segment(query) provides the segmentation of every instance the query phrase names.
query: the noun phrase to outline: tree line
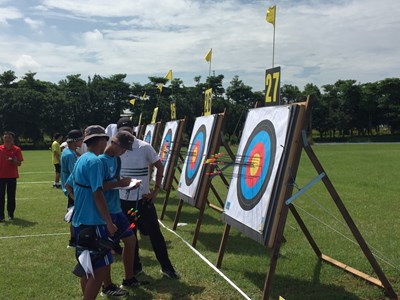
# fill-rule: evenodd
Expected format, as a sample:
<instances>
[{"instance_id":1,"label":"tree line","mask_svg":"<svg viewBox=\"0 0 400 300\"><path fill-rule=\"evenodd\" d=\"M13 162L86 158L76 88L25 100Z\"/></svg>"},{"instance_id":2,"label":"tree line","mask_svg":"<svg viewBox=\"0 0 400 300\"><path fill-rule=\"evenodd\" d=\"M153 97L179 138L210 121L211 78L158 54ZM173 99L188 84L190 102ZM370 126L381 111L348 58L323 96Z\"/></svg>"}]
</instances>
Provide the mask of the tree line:
<instances>
[{"instance_id":1,"label":"tree line","mask_svg":"<svg viewBox=\"0 0 400 300\"><path fill-rule=\"evenodd\" d=\"M224 131L230 141L235 142L239 139L246 117L248 109L264 103L264 91L255 91L236 76L231 81L227 88L223 88L224 75L210 76L203 83L200 76L194 77L194 86L185 86L182 80L176 78L169 82L164 77L149 77L149 82L145 84L126 82L126 74L115 74L108 77L97 75L83 80L79 74L70 75L56 83L35 79L36 73L28 72L19 81L11 69L0 74L0 131L13 130L22 140L38 145L42 144L57 132L65 134L72 128L84 128L92 123L106 126L117 121L123 111L130 108L134 122L138 121L142 112L141 124L150 124L154 106L159 107L157 120L166 121L170 120L170 102L175 101L177 118L186 118L188 123L187 127L189 136L196 117L201 116L204 108L204 91L208 88L213 88L212 113L219 113L225 111L228 115ZM286 84L281 86L281 98L284 103L303 101L308 94L315 98L312 110L312 128L322 137L346 136L359 135L363 136L381 134L384 128L394 135L400 131L400 78L388 78L374 83L358 83L354 80L339 80L335 83L325 85L320 89L312 83L306 84L302 91L295 85ZM134 106L128 101L135 97L142 96L145 92L148 100L137 99ZM161 82L164 86L161 93L158 87Z\"/></svg>"}]
</instances>

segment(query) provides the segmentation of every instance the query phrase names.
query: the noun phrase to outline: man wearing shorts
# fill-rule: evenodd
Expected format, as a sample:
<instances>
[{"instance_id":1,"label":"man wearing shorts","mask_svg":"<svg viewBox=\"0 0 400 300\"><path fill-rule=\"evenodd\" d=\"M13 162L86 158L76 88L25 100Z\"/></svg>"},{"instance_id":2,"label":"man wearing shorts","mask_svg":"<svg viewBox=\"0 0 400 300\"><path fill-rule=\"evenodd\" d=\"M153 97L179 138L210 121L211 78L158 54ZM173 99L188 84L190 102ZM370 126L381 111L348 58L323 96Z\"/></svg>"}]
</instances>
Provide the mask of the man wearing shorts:
<instances>
[{"instance_id":1,"label":"man wearing shorts","mask_svg":"<svg viewBox=\"0 0 400 300\"><path fill-rule=\"evenodd\" d=\"M65 184L73 170L76 162L78 158L78 153L77 155L76 149L82 145L83 137L82 131L74 129L76 130L71 130L68 134L66 142L68 146L62 151L61 156L61 177L62 189L68 200L67 209L71 209L74 205L74 201L73 200L68 193L65 187ZM69 242L68 247L75 247L75 236L74 238L72 223L70 226L70 238Z\"/></svg>"},{"instance_id":2,"label":"man wearing shorts","mask_svg":"<svg viewBox=\"0 0 400 300\"><path fill-rule=\"evenodd\" d=\"M86 128L85 132L85 136L83 141L87 144L88 152L78 158L73 171L66 184L66 188L69 194L73 193L75 204L74 214L72 220L77 245L76 252L77 259L80 254L78 251L81 241L80 232L86 232L88 228L92 230L93 235L89 237L85 236L85 242L89 239L95 242L101 239L106 240L110 234L111 237L117 232L118 228L112 221L103 192L104 165L98 156L103 153L107 144L108 138L103 127L97 125L93 125ZM106 277L110 272L110 265L113 261L110 249L105 255L94 261L91 253L93 272L95 274L83 275L80 279L80 281L84 299L95 299L99 292L102 284Z\"/></svg>"},{"instance_id":3,"label":"man wearing shorts","mask_svg":"<svg viewBox=\"0 0 400 300\"><path fill-rule=\"evenodd\" d=\"M133 135L127 132L120 132L111 138L111 143L106 148L103 155L102 153L99 157L104 164L104 170L105 176L103 185L105 197L107 201L109 211L113 222L118 228L116 235L122 239L124 246L122 253L122 257L125 274L125 279L122 280L121 288L131 288L137 286L138 282L134 275L133 265L134 261L134 257L132 254L134 253L136 244L136 238L130 226L130 224L126 216L122 211L118 188L122 187L129 186L131 179L130 177L120 179L120 174L121 162L119 156L126 152L126 150L132 150L132 146L134 139ZM107 296L107 291L103 287L102 294ZM106 287L108 281L111 282L111 278L104 283Z\"/></svg>"}]
</instances>

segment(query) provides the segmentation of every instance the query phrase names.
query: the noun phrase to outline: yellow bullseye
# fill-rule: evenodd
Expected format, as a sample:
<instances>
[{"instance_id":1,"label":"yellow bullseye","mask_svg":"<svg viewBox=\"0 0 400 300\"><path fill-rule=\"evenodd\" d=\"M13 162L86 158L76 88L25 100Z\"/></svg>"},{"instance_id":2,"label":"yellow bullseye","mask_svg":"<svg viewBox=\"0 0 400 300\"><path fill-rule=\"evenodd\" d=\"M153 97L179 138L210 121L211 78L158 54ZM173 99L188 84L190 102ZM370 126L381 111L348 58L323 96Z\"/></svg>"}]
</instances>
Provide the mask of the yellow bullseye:
<instances>
[{"instance_id":1,"label":"yellow bullseye","mask_svg":"<svg viewBox=\"0 0 400 300\"><path fill-rule=\"evenodd\" d=\"M197 157L197 148L194 148L193 151L192 159L192 163L194 163L196 161Z\"/></svg>"},{"instance_id":2,"label":"yellow bullseye","mask_svg":"<svg viewBox=\"0 0 400 300\"><path fill-rule=\"evenodd\" d=\"M255 154L251 159L250 164L250 174L251 176L255 176L256 175L258 170L260 166L261 159L259 154Z\"/></svg>"}]
</instances>

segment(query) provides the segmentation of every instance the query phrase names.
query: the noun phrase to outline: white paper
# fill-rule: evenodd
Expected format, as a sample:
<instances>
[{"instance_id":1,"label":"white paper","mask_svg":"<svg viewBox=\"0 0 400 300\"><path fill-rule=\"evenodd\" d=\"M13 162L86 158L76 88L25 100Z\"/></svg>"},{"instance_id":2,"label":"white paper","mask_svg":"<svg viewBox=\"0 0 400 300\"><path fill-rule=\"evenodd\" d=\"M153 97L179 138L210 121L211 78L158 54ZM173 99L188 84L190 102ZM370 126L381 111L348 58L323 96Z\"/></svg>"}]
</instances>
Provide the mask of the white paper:
<instances>
[{"instance_id":1,"label":"white paper","mask_svg":"<svg viewBox=\"0 0 400 300\"><path fill-rule=\"evenodd\" d=\"M66 222L70 223L71 221L74 210L74 206L70 207L67 210L67 212L64 218Z\"/></svg>"},{"instance_id":2,"label":"white paper","mask_svg":"<svg viewBox=\"0 0 400 300\"><path fill-rule=\"evenodd\" d=\"M91 273L94 278L94 274L89 250L84 250L80 255L78 258L80 264L84 270L86 274L87 278L89 278L89 273L90 275Z\"/></svg>"},{"instance_id":3,"label":"white paper","mask_svg":"<svg viewBox=\"0 0 400 300\"><path fill-rule=\"evenodd\" d=\"M135 187L139 187L142 181L142 180L135 179L131 179L131 181L129 185L124 187L117 187L113 189L117 189L124 190L129 190L135 188Z\"/></svg>"}]
</instances>

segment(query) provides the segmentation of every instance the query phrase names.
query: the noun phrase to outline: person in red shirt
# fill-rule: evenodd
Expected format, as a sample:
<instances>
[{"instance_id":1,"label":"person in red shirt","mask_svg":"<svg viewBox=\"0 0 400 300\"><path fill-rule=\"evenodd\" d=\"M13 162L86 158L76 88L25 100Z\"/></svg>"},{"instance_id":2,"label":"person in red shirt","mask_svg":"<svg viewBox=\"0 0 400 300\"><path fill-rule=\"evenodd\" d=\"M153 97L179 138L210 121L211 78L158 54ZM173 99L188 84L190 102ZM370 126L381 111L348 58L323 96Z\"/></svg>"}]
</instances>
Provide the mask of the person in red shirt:
<instances>
[{"instance_id":1,"label":"person in red shirt","mask_svg":"<svg viewBox=\"0 0 400 300\"><path fill-rule=\"evenodd\" d=\"M15 199L18 174L18 168L23 160L21 150L18 146L14 145L15 134L10 131L5 131L3 135L3 143L5 144L0 145L0 222L4 222L5 194L7 190L7 208L9 219L12 220L14 219L14 213L16 205Z\"/></svg>"}]
</instances>

